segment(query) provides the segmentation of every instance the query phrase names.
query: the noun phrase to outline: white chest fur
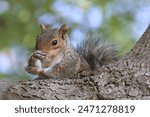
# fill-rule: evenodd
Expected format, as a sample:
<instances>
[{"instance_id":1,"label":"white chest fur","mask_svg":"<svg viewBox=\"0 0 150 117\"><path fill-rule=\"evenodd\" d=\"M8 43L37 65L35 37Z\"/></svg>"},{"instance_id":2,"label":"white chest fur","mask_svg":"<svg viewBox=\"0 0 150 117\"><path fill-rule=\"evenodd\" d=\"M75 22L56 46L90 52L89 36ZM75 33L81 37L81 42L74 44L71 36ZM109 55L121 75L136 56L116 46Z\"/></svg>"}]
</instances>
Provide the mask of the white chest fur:
<instances>
[{"instance_id":1,"label":"white chest fur","mask_svg":"<svg viewBox=\"0 0 150 117\"><path fill-rule=\"evenodd\" d=\"M62 61L63 57L63 55L61 54L57 56L52 60L52 61L49 67L47 68L43 68L45 72L46 71L51 71L55 65L56 65Z\"/></svg>"}]
</instances>

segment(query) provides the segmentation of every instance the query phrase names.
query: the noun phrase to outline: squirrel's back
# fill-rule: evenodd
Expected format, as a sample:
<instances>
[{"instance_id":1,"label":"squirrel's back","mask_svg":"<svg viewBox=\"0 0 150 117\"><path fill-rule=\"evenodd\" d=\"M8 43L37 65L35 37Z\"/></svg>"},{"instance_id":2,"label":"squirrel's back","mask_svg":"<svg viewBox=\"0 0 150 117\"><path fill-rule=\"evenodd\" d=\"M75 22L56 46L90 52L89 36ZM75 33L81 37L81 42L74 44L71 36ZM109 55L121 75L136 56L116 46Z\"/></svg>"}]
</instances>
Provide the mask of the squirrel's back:
<instances>
[{"instance_id":1,"label":"squirrel's back","mask_svg":"<svg viewBox=\"0 0 150 117\"><path fill-rule=\"evenodd\" d=\"M77 46L77 52L81 55L82 55L85 60L87 61L90 66L90 67L92 70L96 68L100 67L104 65L109 64L114 61L117 60L117 55L116 55L117 53L116 49L112 42L109 42L103 39L101 35L97 34L90 34L92 35L87 35L85 39L80 43L81 44Z\"/></svg>"}]
</instances>

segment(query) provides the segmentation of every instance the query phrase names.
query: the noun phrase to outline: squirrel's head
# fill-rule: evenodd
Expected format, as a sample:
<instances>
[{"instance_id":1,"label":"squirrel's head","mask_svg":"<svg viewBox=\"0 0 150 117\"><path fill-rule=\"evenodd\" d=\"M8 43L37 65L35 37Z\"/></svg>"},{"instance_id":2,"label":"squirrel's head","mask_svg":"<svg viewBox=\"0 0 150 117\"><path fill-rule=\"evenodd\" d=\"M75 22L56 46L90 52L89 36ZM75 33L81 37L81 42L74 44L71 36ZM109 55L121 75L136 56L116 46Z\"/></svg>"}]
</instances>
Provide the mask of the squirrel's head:
<instances>
[{"instance_id":1,"label":"squirrel's head","mask_svg":"<svg viewBox=\"0 0 150 117\"><path fill-rule=\"evenodd\" d=\"M67 38L67 34L68 28L66 24L64 24L58 29L51 28L47 25L41 24L41 30L42 30L41 34L37 36L36 42L36 46L35 49L38 50L42 51L43 52L48 56L51 58L53 58L63 51L66 45L65 44Z\"/></svg>"}]
</instances>

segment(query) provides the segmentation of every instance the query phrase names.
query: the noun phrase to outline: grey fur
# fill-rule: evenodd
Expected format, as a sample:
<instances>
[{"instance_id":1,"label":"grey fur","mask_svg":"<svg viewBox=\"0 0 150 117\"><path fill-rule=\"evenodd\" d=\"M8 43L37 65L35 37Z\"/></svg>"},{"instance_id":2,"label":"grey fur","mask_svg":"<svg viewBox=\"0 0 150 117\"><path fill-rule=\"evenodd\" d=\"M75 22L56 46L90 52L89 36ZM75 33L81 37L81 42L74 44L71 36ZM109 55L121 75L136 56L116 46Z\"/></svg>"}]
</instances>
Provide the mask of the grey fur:
<instances>
[{"instance_id":1,"label":"grey fur","mask_svg":"<svg viewBox=\"0 0 150 117\"><path fill-rule=\"evenodd\" d=\"M85 39L81 42L81 44L77 46L77 52L87 61L90 66L90 68L93 70L94 69L110 63L116 60L117 58L116 54L117 52L115 46L113 45L114 44L103 39L101 35L97 34L90 34L92 35L87 35Z\"/></svg>"}]
</instances>

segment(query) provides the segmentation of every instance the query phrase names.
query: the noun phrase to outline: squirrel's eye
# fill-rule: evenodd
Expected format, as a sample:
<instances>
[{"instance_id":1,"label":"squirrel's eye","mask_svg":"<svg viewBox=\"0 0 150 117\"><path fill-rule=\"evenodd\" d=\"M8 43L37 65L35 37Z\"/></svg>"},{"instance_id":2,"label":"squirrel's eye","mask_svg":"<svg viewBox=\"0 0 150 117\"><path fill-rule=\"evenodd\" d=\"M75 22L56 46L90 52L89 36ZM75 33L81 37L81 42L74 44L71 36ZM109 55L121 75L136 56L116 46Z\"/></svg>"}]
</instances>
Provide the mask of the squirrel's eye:
<instances>
[{"instance_id":1,"label":"squirrel's eye","mask_svg":"<svg viewBox=\"0 0 150 117\"><path fill-rule=\"evenodd\" d=\"M58 41L57 43L57 40L53 40L52 43L52 45L57 45Z\"/></svg>"}]
</instances>

